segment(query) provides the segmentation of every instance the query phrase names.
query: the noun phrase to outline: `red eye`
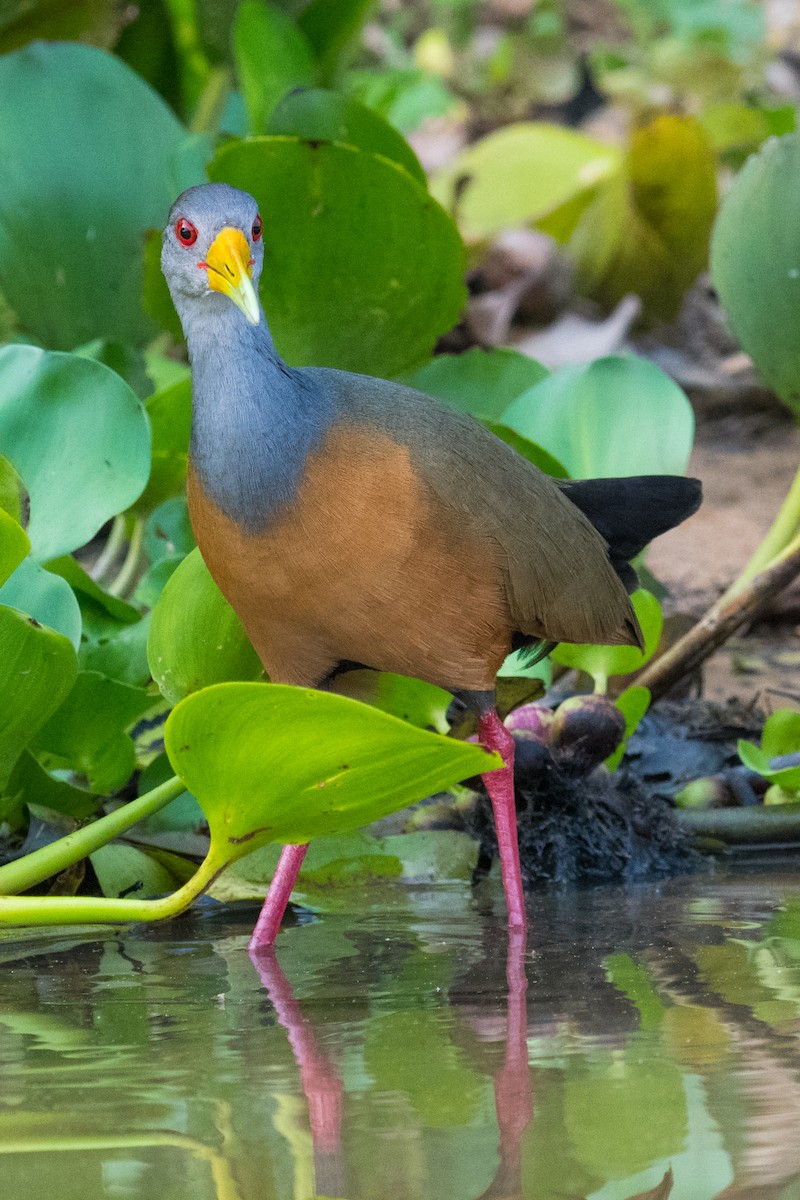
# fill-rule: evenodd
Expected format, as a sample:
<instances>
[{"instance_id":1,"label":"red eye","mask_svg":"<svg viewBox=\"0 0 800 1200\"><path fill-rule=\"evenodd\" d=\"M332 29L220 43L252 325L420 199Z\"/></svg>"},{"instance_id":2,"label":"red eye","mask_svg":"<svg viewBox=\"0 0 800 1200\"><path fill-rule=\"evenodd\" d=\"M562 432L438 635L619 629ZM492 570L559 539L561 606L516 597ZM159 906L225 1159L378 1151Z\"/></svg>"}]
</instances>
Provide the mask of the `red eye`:
<instances>
[{"instance_id":1,"label":"red eye","mask_svg":"<svg viewBox=\"0 0 800 1200\"><path fill-rule=\"evenodd\" d=\"M253 222L252 231L252 237L253 241L257 241L261 238L263 227L263 223L259 214Z\"/></svg>"},{"instance_id":2,"label":"red eye","mask_svg":"<svg viewBox=\"0 0 800 1200\"><path fill-rule=\"evenodd\" d=\"M179 218L175 225L175 232L178 239L184 246L190 246L197 240L198 232L196 228L191 222L184 218Z\"/></svg>"}]
</instances>

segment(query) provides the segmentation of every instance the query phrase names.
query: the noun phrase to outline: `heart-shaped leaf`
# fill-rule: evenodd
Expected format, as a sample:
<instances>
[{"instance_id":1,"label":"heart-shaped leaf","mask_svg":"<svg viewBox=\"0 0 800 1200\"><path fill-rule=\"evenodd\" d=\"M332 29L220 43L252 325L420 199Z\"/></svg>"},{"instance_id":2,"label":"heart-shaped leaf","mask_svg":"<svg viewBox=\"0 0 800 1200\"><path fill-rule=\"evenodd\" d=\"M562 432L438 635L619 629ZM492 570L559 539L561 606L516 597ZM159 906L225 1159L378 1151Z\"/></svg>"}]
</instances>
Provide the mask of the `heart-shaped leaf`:
<instances>
[{"instance_id":1,"label":"heart-shaped leaf","mask_svg":"<svg viewBox=\"0 0 800 1200\"><path fill-rule=\"evenodd\" d=\"M685 474L694 435L694 415L686 395L664 372L646 360L629 356L606 356L586 366L568 366L558 370L515 400L501 415L502 423L544 448L562 464L572 478L620 477L642 474Z\"/></svg>"},{"instance_id":2,"label":"heart-shaped leaf","mask_svg":"<svg viewBox=\"0 0 800 1200\"><path fill-rule=\"evenodd\" d=\"M4 786L19 756L71 689L77 674L77 658L74 650L67 639L8 607L0 606L0 786Z\"/></svg>"},{"instance_id":3,"label":"heart-shaped leaf","mask_svg":"<svg viewBox=\"0 0 800 1200\"><path fill-rule=\"evenodd\" d=\"M229 680L256 680L262 673L262 666L245 633L240 621L213 581L197 549L183 560L166 584L152 615L147 650L151 673L166 699L174 704L191 693L214 683Z\"/></svg>"},{"instance_id":4,"label":"heart-shaped leaf","mask_svg":"<svg viewBox=\"0 0 800 1200\"><path fill-rule=\"evenodd\" d=\"M0 199L0 287L22 326L38 341L55 349L69 349L101 336L122 342L142 342L155 331L141 304L144 233L150 226L160 227L171 202L181 188L202 181L201 163L180 154L188 135L163 100L118 58L82 44L39 42L0 59L0 159L4 164L4 182ZM57 215L58 236L42 240L42 214Z\"/></svg>"},{"instance_id":5,"label":"heart-shaped leaf","mask_svg":"<svg viewBox=\"0 0 800 1200\"><path fill-rule=\"evenodd\" d=\"M421 730L385 713L342 696L283 685L229 682L188 696L171 713L165 728L165 746L174 768L207 814L212 838L211 859L220 866L270 841L303 843L318 835L345 832L377 819L463 779L501 765L500 759L475 746Z\"/></svg>"},{"instance_id":6,"label":"heart-shaped leaf","mask_svg":"<svg viewBox=\"0 0 800 1200\"><path fill-rule=\"evenodd\" d=\"M437 338L456 323L464 301L462 242L451 219L407 171L379 155L348 146L283 137L264 137L231 144L221 149L208 168L210 177L250 191L269 218L265 230L265 260L261 283L262 300L278 348L290 363L332 366L374 375L394 376L429 357Z\"/></svg>"},{"instance_id":7,"label":"heart-shaped leaf","mask_svg":"<svg viewBox=\"0 0 800 1200\"><path fill-rule=\"evenodd\" d=\"M108 519L127 508L135 501L147 481L150 465L150 437L148 421L141 403L129 386L113 371L99 363L72 355L44 351L32 346L13 345L0 350L0 451L16 467L31 498L28 531L34 559L41 563L83 546Z\"/></svg>"}]
</instances>

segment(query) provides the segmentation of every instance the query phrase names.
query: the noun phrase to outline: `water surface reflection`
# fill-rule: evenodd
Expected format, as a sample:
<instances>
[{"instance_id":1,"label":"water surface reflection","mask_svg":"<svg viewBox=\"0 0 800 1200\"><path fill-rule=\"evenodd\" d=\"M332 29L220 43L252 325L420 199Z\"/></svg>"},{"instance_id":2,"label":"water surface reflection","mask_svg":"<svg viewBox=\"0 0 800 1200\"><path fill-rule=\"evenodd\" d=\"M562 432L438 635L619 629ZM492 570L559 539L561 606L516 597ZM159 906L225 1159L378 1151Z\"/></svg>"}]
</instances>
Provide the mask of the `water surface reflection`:
<instances>
[{"instance_id":1,"label":"water surface reflection","mask_svg":"<svg viewBox=\"0 0 800 1200\"><path fill-rule=\"evenodd\" d=\"M254 909L211 906L171 926L66 934L0 940L0 1173L3 1200L131 1198L153 1200L304 1200L322 1196L358 1200L472 1200L479 1197L542 1199L594 1196L617 1200L653 1189L663 1198L670 1166L675 1200L800 1198L800 884L790 872L717 881L697 878L629 889L606 888L537 897L528 942L507 939L502 920L480 910L465 889L389 889L369 908L298 925L282 933L277 954L251 962L245 951Z\"/></svg>"}]
</instances>

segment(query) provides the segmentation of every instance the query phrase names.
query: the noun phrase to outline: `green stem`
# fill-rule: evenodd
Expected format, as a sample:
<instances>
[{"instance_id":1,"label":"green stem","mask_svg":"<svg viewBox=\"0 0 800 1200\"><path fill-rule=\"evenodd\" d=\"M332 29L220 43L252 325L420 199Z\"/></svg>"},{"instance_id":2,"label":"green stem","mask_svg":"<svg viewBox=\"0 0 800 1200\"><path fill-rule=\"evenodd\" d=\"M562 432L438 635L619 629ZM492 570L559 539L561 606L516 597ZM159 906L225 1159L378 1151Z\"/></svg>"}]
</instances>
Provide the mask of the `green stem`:
<instances>
[{"instance_id":1,"label":"green stem","mask_svg":"<svg viewBox=\"0 0 800 1200\"><path fill-rule=\"evenodd\" d=\"M102 923L148 922L176 916L190 905L192 901L204 891L226 863L215 858L213 849L190 880L174 893L162 898L151 900L81 896L6 896L0 897L0 924L25 925L78 925Z\"/></svg>"},{"instance_id":2,"label":"green stem","mask_svg":"<svg viewBox=\"0 0 800 1200\"><path fill-rule=\"evenodd\" d=\"M90 854L144 818L160 810L185 790L185 784L177 777L173 777L150 792L92 823L26 856L0 867L0 897L27 890ZM47 897L31 897L31 904L40 904Z\"/></svg>"},{"instance_id":3,"label":"green stem","mask_svg":"<svg viewBox=\"0 0 800 1200\"><path fill-rule=\"evenodd\" d=\"M778 805L702 810L676 810L676 817L680 826L692 832L695 836L713 838L726 844L737 845L796 843L800 840L800 803Z\"/></svg>"},{"instance_id":4,"label":"green stem","mask_svg":"<svg viewBox=\"0 0 800 1200\"><path fill-rule=\"evenodd\" d=\"M190 131L197 134L217 132L224 110L230 88L230 70L225 66L213 68L208 77L199 98L190 123Z\"/></svg>"},{"instance_id":5,"label":"green stem","mask_svg":"<svg viewBox=\"0 0 800 1200\"><path fill-rule=\"evenodd\" d=\"M124 543L125 535L125 518L123 514L118 514L113 520L106 544L90 572L91 576L95 581L100 582L109 568Z\"/></svg>"},{"instance_id":6,"label":"green stem","mask_svg":"<svg viewBox=\"0 0 800 1200\"><path fill-rule=\"evenodd\" d=\"M117 597L124 597L138 570L143 545L145 528L144 521L141 517L136 517L134 523L127 554L118 574L107 588L110 595Z\"/></svg>"},{"instance_id":7,"label":"green stem","mask_svg":"<svg viewBox=\"0 0 800 1200\"><path fill-rule=\"evenodd\" d=\"M797 535L800 530L800 468L797 473L776 517L769 531L740 575L725 593L721 600L731 599L752 579L770 565L773 561Z\"/></svg>"}]
</instances>

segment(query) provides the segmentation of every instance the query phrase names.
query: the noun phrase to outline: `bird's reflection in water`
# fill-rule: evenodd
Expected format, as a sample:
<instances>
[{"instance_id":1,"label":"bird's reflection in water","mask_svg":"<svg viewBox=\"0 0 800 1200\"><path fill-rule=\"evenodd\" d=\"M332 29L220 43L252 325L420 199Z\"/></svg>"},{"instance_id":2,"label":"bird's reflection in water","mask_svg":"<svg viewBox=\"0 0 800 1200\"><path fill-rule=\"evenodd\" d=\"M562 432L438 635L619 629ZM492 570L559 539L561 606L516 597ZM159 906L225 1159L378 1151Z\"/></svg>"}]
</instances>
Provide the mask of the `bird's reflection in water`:
<instances>
[{"instance_id":1,"label":"bird's reflection in water","mask_svg":"<svg viewBox=\"0 0 800 1200\"><path fill-rule=\"evenodd\" d=\"M303 1013L273 948L250 949L250 957L273 1006L279 1023L284 1027L299 1071L302 1090L306 1099L313 1147L316 1190L322 1196L346 1196L346 1167L342 1151L344 1084L333 1061L321 1047L313 1026ZM476 1196L476 1200L509 1200L522 1194L521 1169L521 1150L523 1134L534 1116L527 1048L527 986L526 967L527 935L525 929L509 929L506 965L507 995L504 1061L494 1077L494 1093L499 1135L498 1151L499 1164L490 1187Z\"/></svg>"}]
</instances>

